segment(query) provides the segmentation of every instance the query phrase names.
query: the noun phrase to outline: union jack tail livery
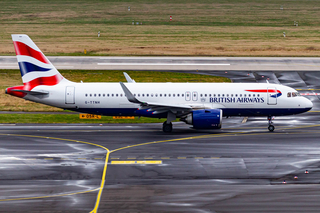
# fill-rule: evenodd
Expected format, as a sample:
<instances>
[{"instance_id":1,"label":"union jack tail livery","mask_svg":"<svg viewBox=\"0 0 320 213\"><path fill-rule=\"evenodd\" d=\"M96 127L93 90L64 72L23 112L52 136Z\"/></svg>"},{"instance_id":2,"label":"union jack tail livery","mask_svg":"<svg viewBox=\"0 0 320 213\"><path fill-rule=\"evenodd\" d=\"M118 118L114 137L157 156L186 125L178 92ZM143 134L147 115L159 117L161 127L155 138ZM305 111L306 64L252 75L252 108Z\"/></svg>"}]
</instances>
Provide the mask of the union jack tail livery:
<instances>
[{"instance_id":1,"label":"union jack tail livery","mask_svg":"<svg viewBox=\"0 0 320 213\"><path fill-rule=\"evenodd\" d=\"M20 34L13 34L12 37L17 58L24 86L18 86L7 89L7 93L20 97L24 97L28 91L30 91L34 88L40 85L53 86L59 84L62 80L66 80L51 63L47 58L29 37L28 35Z\"/></svg>"}]
</instances>

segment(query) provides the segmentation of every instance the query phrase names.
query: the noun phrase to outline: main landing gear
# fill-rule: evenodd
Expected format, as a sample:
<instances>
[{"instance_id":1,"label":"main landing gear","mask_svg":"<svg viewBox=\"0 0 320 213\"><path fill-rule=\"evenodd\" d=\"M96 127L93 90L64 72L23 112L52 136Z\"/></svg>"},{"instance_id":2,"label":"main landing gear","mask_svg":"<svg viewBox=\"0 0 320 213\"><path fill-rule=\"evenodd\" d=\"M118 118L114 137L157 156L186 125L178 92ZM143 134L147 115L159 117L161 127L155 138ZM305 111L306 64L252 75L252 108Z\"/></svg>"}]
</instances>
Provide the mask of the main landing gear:
<instances>
[{"instance_id":1,"label":"main landing gear","mask_svg":"<svg viewBox=\"0 0 320 213\"><path fill-rule=\"evenodd\" d=\"M269 124L268 129L270 132L273 132L275 128L272 124L273 124L272 120L275 118L271 116L268 116L268 120Z\"/></svg>"},{"instance_id":2,"label":"main landing gear","mask_svg":"<svg viewBox=\"0 0 320 213\"><path fill-rule=\"evenodd\" d=\"M170 121L174 121L176 119L176 115L170 111L169 111L167 115L167 122L166 120L163 124L163 132L168 133L172 132L172 122Z\"/></svg>"},{"instance_id":3,"label":"main landing gear","mask_svg":"<svg viewBox=\"0 0 320 213\"><path fill-rule=\"evenodd\" d=\"M172 132L172 123L171 122L169 123L168 124L166 120L163 124L163 129L162 127L163 131L163 132L170 133L168 132Z\"/></svg>"}]
</instances>

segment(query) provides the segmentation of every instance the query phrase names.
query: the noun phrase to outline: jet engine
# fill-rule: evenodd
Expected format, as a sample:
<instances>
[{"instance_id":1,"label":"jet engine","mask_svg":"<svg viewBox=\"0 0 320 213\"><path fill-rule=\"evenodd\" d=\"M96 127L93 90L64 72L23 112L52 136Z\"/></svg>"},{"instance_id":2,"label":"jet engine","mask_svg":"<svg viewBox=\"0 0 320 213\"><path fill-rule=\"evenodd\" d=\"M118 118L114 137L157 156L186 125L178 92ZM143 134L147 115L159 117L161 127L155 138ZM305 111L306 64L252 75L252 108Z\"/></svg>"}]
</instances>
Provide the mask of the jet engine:
<instances>
[{"instance_id":1,"label":"jet engine","mask_svg":"<svg viewBox=\"0 0 320 213\"><path fill-rule=\"evenodd\" d=\"M197 110L193 111L185 117L181 119L183 121L188 124L192 124L195 129L219 129L221 128L222 120L222 110L220 109L206 109L202 110Z\"/></svg>"}]
</instances>

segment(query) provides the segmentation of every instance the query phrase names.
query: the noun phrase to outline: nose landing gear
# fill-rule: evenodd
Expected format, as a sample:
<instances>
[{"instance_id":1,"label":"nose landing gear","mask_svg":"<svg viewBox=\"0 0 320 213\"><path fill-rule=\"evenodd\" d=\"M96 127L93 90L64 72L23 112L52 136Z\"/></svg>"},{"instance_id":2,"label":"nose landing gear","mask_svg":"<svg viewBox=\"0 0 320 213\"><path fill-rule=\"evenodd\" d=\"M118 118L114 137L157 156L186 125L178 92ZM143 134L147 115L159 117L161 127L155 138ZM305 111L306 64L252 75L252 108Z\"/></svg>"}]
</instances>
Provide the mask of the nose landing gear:
<instances>
[{"instance_id":1,"label":"nose landing gear","mask_svg":"<svg viewBox=\"0 0 320 213\"><path fill-rule=\"evenodd\" d=\"M268 116L268 120L269 124L268 129L270 132L273 132L275 128L272 124L273 124L272 120L275 118L272 116Z\"/></svg>"}]
</instances>

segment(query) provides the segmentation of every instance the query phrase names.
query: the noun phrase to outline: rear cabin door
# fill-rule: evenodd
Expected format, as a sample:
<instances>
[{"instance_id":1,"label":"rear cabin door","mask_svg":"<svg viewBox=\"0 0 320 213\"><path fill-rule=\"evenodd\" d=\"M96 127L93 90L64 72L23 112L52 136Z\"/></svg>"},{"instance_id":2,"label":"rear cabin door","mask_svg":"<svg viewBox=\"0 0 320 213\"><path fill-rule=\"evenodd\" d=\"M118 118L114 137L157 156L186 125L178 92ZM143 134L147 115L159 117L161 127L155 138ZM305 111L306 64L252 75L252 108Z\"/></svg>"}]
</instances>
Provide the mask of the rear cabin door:
<instances>
[{"instance_id":1,"label":"rear cabin door","mask_svg":"<svg viewBox=\"0 0 320 213\"><path fill-rule=\"evenodd\" d=\"M65 103L68 104L75 104L75 87L71 86L67 86L66 88L65 95Z\"/></svg>"},{"instance_id":2,"label":"rear cabin door","mask_svg":"<svg viewBox=\"0 0 320 213\"><path fill-rule=\"evenodd\" d=\"M276 88L267 88L268 92L267 90L267 103L270 105L276 105L277 103L277 92Z\"/></svg>"}]
</instances>

